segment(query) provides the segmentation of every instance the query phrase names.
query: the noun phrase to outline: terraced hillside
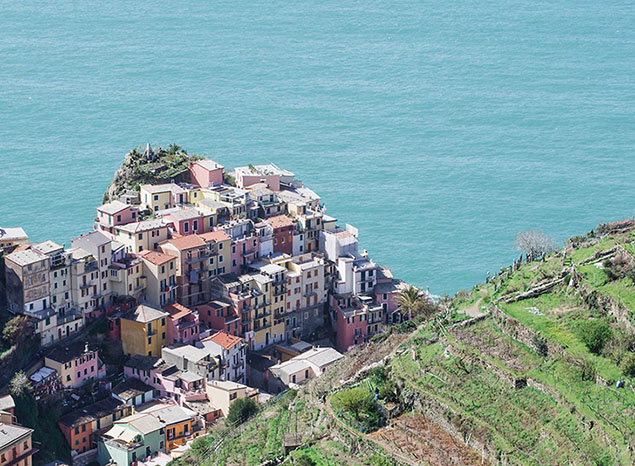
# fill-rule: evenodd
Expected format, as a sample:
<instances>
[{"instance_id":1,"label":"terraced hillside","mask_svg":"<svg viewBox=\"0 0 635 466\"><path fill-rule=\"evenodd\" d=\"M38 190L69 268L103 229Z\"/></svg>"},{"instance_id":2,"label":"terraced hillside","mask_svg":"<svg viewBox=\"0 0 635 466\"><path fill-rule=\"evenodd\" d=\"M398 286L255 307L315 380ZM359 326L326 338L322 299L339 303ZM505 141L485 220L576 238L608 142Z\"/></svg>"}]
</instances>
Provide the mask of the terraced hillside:
<instances>
[{"instance_id":1,"label":"terraced hillside","mask_svg":"<svg viewBox=\"0 0 635 466\"><path fill-rule=\"evenodd\" d=\"M493 280L457 295L451 304L409 334L396 332L351 353L332 370L305 386L297 395L295 407L302 406L298 430L304 447L285 458L274 419L286 419L276 424L288 430L293 428L294 411L277 403L258 414L268 422L256 422L247 438L250 449L231 447L237 452L203 454L205 464L256 464L276 458L271 464L479 464L535 465L556 464L597 465L630 465L635 463L635 247L635 221L600 227L586 236L573 238L566 248L541 260L504 269ZM310 457L305 463L297 462L303 451Z\"/></svg>"}]
</instances>

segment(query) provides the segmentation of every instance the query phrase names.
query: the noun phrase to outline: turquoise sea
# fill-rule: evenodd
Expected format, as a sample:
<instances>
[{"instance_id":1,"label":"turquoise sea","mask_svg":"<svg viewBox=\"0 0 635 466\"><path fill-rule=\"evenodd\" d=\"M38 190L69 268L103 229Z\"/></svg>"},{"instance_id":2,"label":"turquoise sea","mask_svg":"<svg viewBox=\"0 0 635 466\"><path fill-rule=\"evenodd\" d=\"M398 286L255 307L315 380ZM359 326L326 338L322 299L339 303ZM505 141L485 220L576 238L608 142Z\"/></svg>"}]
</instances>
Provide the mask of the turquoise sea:
<instances>
[{"instance_id":1,"label":"turquoise sea","mask_svg":"<svg viewBox=\"0 0 635 466\"><path fill-rule=\"evenodd\" d=\"M538 227L560 240L588 230L599 222L631 217L635 212L635 7L631 0L441 1L269 1L263 2L119 1L0 1L0 226L23 226L32 239L63 242L90 229L97 204L126 152L136 145L177 143L229 166L272 161L294 172L324 198L329 214L360 228L362 244L378 262L391 266L396 275L441 294L469 287L517 256L512 244L516 231Z\"/></svg>"}]
</instances>

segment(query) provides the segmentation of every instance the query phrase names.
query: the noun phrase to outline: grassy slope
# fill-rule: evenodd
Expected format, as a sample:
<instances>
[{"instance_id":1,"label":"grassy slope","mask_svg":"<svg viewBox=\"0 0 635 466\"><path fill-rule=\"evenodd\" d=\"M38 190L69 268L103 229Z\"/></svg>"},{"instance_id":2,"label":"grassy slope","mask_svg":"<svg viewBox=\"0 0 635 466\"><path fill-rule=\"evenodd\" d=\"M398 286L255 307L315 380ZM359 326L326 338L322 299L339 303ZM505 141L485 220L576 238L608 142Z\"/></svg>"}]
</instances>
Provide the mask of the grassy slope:
<instances>
[{"instance_id":1,"label":"grassy slope","mask_svg":"<svg viewBox=\"0 0 635 466\"><path fill-rule=\"evenodd\" d=\"M520 326L514 331L491 315L470 326L455 326L464 316L455 314L442 331L431 323L408 335L394 335L380 343L374 343L348 354L345 360L301 391L290 412L286 407L289 400L281 400L266 408L233 439L224 443L212 454L201 449L196 464L256 464L281 454L281 435L294 429L297 410L299 431L311 431L309 444L300 450L320 465L343 464L390 464L384 455L361 454L354 448L355 442L333 433L336 426L315 400L324 396L327 402L337 382L350 377L363 366L400 349L389 363L389 378L398 384L402 406L422 409L424 421L449 428L460 442L468 441L481 460L476 444L484 445L491 463L530 465L557 464L625 465L634 463L629 446L635 444L635 393L631 388L635 381L626 377L615 360L608 354L592 354L580 339L579 325L590 318L602 319L612 326L616 335L622 331L618 321L602 310L589 308L575 290L562 285L539 297L506 304L500 298L530 289L533 285L559 276L564 265L580 262L619 243L631 254L635 253L630 243L635 235L626 234L606 238L575 250L565 261L555 254L545 262L526 264L513 273L498 277L488 284L478 286L453 303L456 309L490 306L494 303ZM630 279L610 281L604 271L594 265L580 265L575 269L583 278L583 284L603 295L613 296L630 309L629 320L633 317L635 306L635 288ZM461 464L459 456L445 452L445 443L435 443L422 432L412 431L420 444ZM539 354L537 345L519 337L519 329L529 331L543 338L550 355ZM383 442L382 447L397 453L405 451L397 443ZM529 386L515 390L514 380L527 378ZM224 434L218 426L206 442L211 443ZM360 386L377 388L373 377L361 381ZM402 433L399 420L384 429ZM379 430L372 438L379 442L390 437ZM598 375L598 380L584 375L585 365ZM627 389L615 389L616 379L626 380ZM293 457L288 457L283 464L293 464ZM415 349L417 360L413 360L410 349Z\"/></svg>"},{"instance_id":2,"label":"grassy slope","mask_svg":"<svg viewBox=\"0 0 635 466\"><path fill-rule=\"evenodd\" d=\"M393 361L393 373L424 398L434 399L450 408L456 418L454 422L480 440L494 446L499 458L505 457L513 464L630 464L633 460L628 445L634 443L635 421L635 394L630 388L617 390L614 386L615 379L627 379L627 387L632 387L635 381L626 377L613 359L605 355L593 355L579 338L579 323L593 317L604 320L619 333L620 325L611 316L596 309L589 309L574 291L561 286L537 298L522 300L511 304L497 303L501 310L546 340L547 345L565 348L550 357L541 357L535 349L516 340L516 335L498 326L496 320L490 317L471 327L451 330L437 343L430 346L413 344L420 359L414 362L406 353ZM548 262L527 264L498 283L476 288L458 304L458 308L468 308L480 295L485 295L484 302L493 302L506 294L527 290L540 281L557 276L563 265L561 257L553 256ZM619 298L619 302L628 307L632 318L635 301L635 288L630 278L609 282L605 272L594 265L585 265L576 269L584 278L584 282L600 293ZM627 245L627 251L634 252L629 244L634 236L626 234L603 239L597 244L576 250L571 257L575 263L593 256L596 251L609 249L618 243ZM531 387L515 390L512 384L503 380L505 374L511 380L524 376L544 387L543 391ZM595 372L608 384L582 378L581 363L590 364Z\"/></svg>"}]
</instances>

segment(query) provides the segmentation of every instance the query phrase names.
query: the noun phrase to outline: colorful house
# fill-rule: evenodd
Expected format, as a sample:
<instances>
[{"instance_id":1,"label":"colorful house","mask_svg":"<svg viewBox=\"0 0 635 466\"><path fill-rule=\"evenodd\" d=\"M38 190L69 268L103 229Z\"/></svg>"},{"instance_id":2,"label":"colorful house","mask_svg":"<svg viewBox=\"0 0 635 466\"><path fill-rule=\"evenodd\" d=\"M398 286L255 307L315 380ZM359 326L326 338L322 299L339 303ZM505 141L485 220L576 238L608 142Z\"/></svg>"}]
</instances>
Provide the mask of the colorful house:
<instances>
[{"instance_id":1,"label":"colorful house","mask_svg":"<svg viewBox=\"0 0 635 466\"><path fill-rule=\"evenodd\" d=\"M121 337L124 353L128 355L134 355L138 354L150 356L155 356L161 354L161 348L166 345L167 337L167 321L168 313L144 304L142 304L120 317L121 333Z\"/></svg>"},{"instance_id":2,"label":"colorful house","mask_svg":"<svg viewBox=\"0 0 635 466\"><path fill-rule=\"evenodd\" d=\"M129 407L133 407L145 404L153 400L154 398L154 392L153 387L136 378L132 378L122 381L113 388L111 394L113 398Z\"/></svg>"},{"instance_id":3,"label":"colorful house","mask_svg":"<svg viewBox=\"0 0 635 466\"><path fill-rule=\"evenodd\" d=\"M220 358L220 367L219 380L228 380L243 383L246 381L246 355L247 345L241 337L235 336L224 331L221 331L201 340L198 345L210 350Z\"/></svg>"},{"instance_id":4,"label":"colorful house","mask_svg":"<svg viewBox=\"0 0 635 466\"><path fill-rule=\"evenodd\" d=\"M293 255L293 236L295 228L295 223L292 218L285 215L278 215L267 219L263 221L270 225L273 230L273 251L290 255Z\"/></svg>"},{"instance_id":5,"label":"colorful house","mask_svg":"<svg viewBox=\"0 0 635 466\"><path fill-rule=\"evenodd\" d=\"M372 297L368 296L334 295L331 296L331 308L332 318L335 322L336 332L336 347L338 351L343 352L347 351L350 347L355 345L368 342L373 335L383 332L384 326L384 312L382 306L374 303Z\"/></svg>"},{"instance_id":6,"label":"colorful house","mask_svg":"<svg viewBox=\"0 0 635 466\"><path fill-rule=\"evenodd\" d=\"M97 216L95 219L95 230L99 231L104 234L110 237L110 239L114 239L115 233L114 226L138 221L138 209L117 200L111 202L104 204L97 208Z\"/></svg>"},{"instance_id":7,"label":"colorful house","mask_svg":"<svg viewBox=\"0 0 635 466\"><path fill-rule=\"evenodd\" d=\"M108 398L62 416L58 422L58 425L70 449L77 453L83 453L97 448L98 435L106 429L112 426L113 422L128 415L130 410L128 406L113 398Z\"/></svg>"},{"instance_id":8,"label":"colorful house","mask_svg":"<svg viewBox=\"0 0 635 466\"><path fill-rule=\"evenodd\" d=\"M166 241L169 236L168 225L161 219L148 219L146 220L120 225L114 227L115 233L115 240L125 245L129 253L137 253L146 250L157 250L160 243Z\"/></svg>"},{"instance_id":9,"label":"colorful house","mask_svg":"<svg viewBox=\"0 0 635 466\"><path fill-rule=\"evenodd\" d=\"M168 363L159 358L137 355L127 361L124 366L124 376L129 379L133 378L139 380L153 388L155 394L162 398L169 398L181 405L189 401L200 401L206 398L204 387L204 377L189 371L180 371L176 365Z\"/></svg>"},{"instance_id":10,"label":"colorful house","mask_svg":"<svg viewBox=\"0 0 635 466\"><path fill-rule=\"evenodd\" d=\"M162 309L168 313L167 328L167 345L171 345L177 343L189 344L199 340L200 325L198 312L177 303L165 305Z\"/></svg>"},{"instance_id":11,"label":"colorful house","mask_svg":"<svg viewBox=\"0 0 635 466\"><path fill-rule=\"evenodd\" d=\"M152 251L144 250L138 254L141 258L143 262L143 273L146 279L145 301L150 305L156 308L159 308L176 300L176 266L177 258L157 251Z\"/></svg>"},{"instance_id":12,"label":"colorful house","mask_svg":"<svg viewBox=\"0 0 635 466\"><path fill-rule=\"evenodd\" d=\"M176 258L176 272L177 298L179 302L185 305L194 305L206 301L206 281L209 277L208 269L208 265L214 259L205 241L198 235L189 235L184 237L172 239L160 245L161 252Z\"/></svg>"},{"instance_id":13,"label":"colorful house","mask_svg":"<svg viewBox=\"0 0 635 466\"><path fill-rule=\"evenodd\" d=\"M190 166L190 181L200 187L205 188L223 183L223 166L209 159L204 159L193 162Z\"/></svg>"},{"instance_id":14,"label":"colorful house","mask_svg":"<svg viewBox=\"0 0 635 466\"><path fill-rule=\"evenodd\" d=\"M227 416L229 411L230 406L236 399L250 398L257 402L259 393L258 389L249 387L248 386L237 382L212 380L207 382L206 387L208 400L222 411L224 416Z\"/></svg>"},{"instance_id":15,"label":"colorful house","mask_svg":"<svg viewBox=\"0 0 635 466\"><path fill-rule=\"evenodd\" d=\"M170 225L175 233L180 236L184 236L194 234L200 234L210 230L213 225L213 218L212 214L206 214L193 207L185 207L179 208L177 207L163 212L159 212L159 214L166 224ZM209 219L212 218L211 226Z\"/></svg>"},{"instance_id":16,"label":"colorful house","mask_svg":"<svg viewBox=\"0 0 635 466\"><path fill-rule=\"evenodd\" d=\"M165 426L155 417L148 413L137 413L116 421L112 427L102 435L98 443L98 461L101 466L111 462L121 466L127 466L142 460L149 459L161 452L165 453Z\"/></svg>"},{"instance_id":17,"label":"colorful house","mask_svg":"<svg viewBox=\"0 0 635 466\"><path fill-rule=\"evenodd\" d=\"M106 375L106 367L99 358L97 349L91 349L87 343L79 341L68 345L54 348L44 359L44 365L53 369L59 374L61 381L65 388L77 388L92 379L103 379Z\"/></svg>"},{"instance_id":18,"label":"colorful house","mask_svg":"<svg viewBox=\"0 0 635 466\"><path fill-rule=\"evenodd\" d=\"M165 451L168 452L192 438L193 432L193 423L196 413L189 409L178 405L170 405L161 403L157 403L149 406L139 411L140 414L150 414L164 426L164 432Z\"/></svg>"},{"instance_id":19,"label":"colorful house","mask_svg":"<svg viewBox=\"0 0 635 466\"><path fill-rule=\"evenodd\" d=\"M32 456L39 450L35 448L31 439L33 431L32 429L16 425L0 423L0 466L32 466Z\"/></svg>"},{"instance_id":20,"label":"colorful house","mask_svg":"<svg viewBox=\"0 0 635 466\"><path fill-rule=\"evenodd\" d=\"M205 324L210 329L218 331L222 330L232 335L239 336L242 334L241 318L235 311L232 304L218 300L214 300L207 304L200 305L195 308L198 312L200 321Z\"/></svg>"}]
</instances>

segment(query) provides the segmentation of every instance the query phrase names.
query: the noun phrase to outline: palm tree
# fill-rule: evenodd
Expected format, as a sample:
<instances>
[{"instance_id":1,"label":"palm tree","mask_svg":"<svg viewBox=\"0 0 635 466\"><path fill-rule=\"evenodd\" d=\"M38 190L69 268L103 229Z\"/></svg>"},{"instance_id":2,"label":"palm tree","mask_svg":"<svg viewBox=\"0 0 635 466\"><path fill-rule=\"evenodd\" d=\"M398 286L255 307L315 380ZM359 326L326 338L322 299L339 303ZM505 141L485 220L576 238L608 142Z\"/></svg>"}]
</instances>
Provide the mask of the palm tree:
<instances>
[{"instance_id":1,"label":"palm tree","mask_svg":"<svg viewBox=\"0 0 635 466\"><path fill-rule=\"evenodd\" d=\"M422 300L420 294L420 290L414 286L410 285L402 290L401 291L398 297L398 306L402 313L407 312L409 320L412 320L412 315L420 309L422 305Z\"/></svg>"}]
</instances>

